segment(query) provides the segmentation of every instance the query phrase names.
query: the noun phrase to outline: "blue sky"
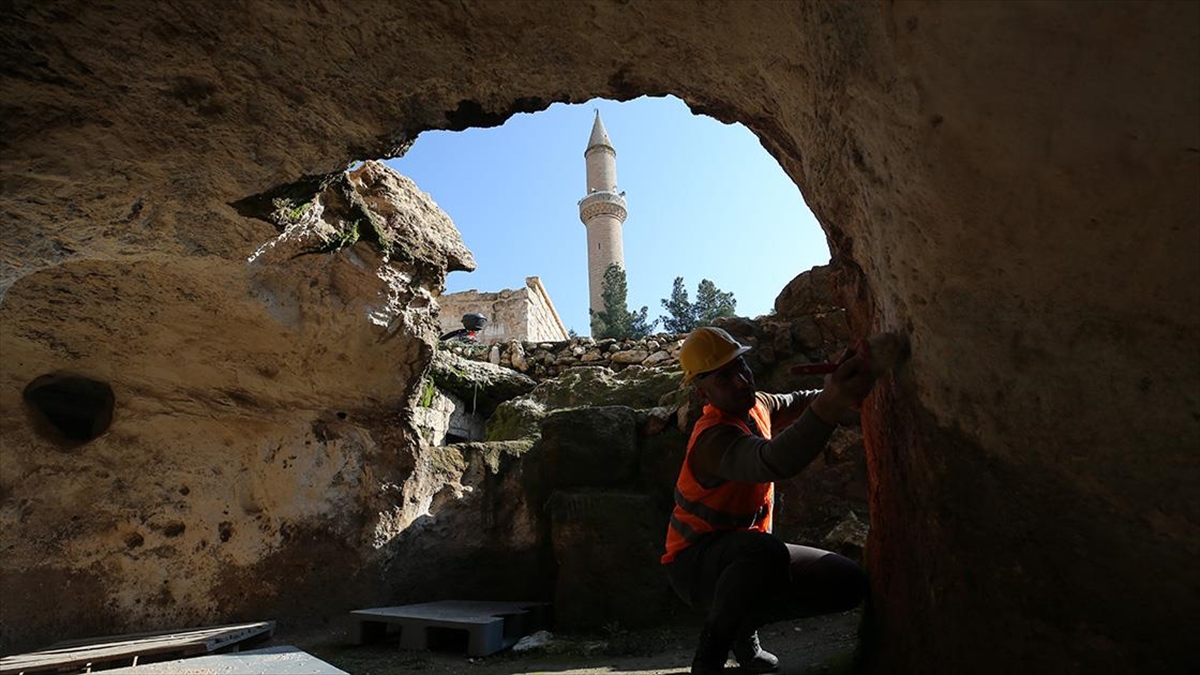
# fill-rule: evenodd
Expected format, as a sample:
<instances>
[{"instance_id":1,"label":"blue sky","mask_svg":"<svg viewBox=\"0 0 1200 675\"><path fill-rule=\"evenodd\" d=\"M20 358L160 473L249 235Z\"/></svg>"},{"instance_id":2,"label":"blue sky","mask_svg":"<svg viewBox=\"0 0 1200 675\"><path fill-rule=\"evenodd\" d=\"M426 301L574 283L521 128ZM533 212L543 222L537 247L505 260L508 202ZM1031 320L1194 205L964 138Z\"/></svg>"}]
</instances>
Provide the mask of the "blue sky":
<instances>
[{"instance_id":1,"label":"blue sky","mask_svg":"<svg viewBox=\"0 0 1200 675\"><path fill-rule=\"evenodd\" d=\"M589 333L586 231L579 218L577 202L586 192L584 153L597 107L617 153L618 189L626 192L628 215L622 232L631 310L648 305L651 319L663 314L660 300L669 296L675 276L683 276L691 300L701 279L711 279L721 290L734 292L739 315L754 317L769 312L778 293L796 274L829 261L827 241L797 188L747 128L692 114L679 98L641 98L623 103L599 99L577 105L555 104L540 113L515 115L500 127L452 132L423 132L405 156L386 163L411 179L450 216L476 259L478 270L449 274L446 291L520 289L526 276L540 276L564 323L582 336Z\"/></svg>"}]
</instances>

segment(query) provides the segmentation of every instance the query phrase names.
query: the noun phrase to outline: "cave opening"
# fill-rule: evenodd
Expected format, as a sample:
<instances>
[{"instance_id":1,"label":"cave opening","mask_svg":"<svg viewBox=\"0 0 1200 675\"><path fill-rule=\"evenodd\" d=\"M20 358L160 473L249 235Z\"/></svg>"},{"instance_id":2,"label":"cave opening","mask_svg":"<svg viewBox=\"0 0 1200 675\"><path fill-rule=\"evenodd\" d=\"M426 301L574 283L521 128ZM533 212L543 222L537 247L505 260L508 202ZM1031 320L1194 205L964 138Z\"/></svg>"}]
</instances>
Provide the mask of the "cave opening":
<instances>
[{"instance_id":1,"label":"cave opening","mask_svg":"<svg viewBox=\"0 0 1200 675\"><path fill-rule=\"evenodd\" d=\"M492 340L481 330L479 344L443 343L444 350L532 375L541 387L554 378L569 379L572 366L611 366L619 375L686 331L659 339L634 362L625 363L596 352L579 328L588 325L589 241L582 205L591 188L586 161L597 119L602 119L620 176L601 189L623 199L628 208L620 229L628 276L628 306L661 308L678 277L689 292L704 278L738 298L737 320L728 325L732 334L755 347L749 358L763 392L783 392L821 387L820 378L788 379L788 365L836 358L835 344L849 341L850 327L845 308L832 305L832 292L815 305L776 312L776 300L800 275L827 270L808 279L809 287L829 281L830 245L793 181L746 127L693 114L679 98L642 98L622 103L599 99L576 105L554 104L542 112L514 115L499 127L422 132L403 156L384 162L426 192L453 221L479 265L471 274L449 274L445 295L510 288L532 275L544 282L571 330L564 340ZM453 430L433 432L438 456L475 453L466 441L523 443L532 425L542 431L534 444L552 466L539 471L555 477L546 491L561 498L536 497L551 515L551 538L566 537L578 515L631 497L642 507L638 515L617 519L644 528L653 549L662 546L661 531L671 512L671 493L697 412L645 412L662 404L661 392L635 404L607 394L589 399L564 390L592 386L575 380L555 393L541 392L542 416L530 416L524 396L490 405L480 436L464 436ZM806 471L777 487L776 532L783 540L836 552L863 564L869 517L865 447L858 424L837 433L827 452ZM619 622L667 618L673 611L670 598L653 597L633 612L622 611L619 599L600 609L569 594L590 573L601 589L612 576L568 560L559 564L555 596L564 599L567 626L586 626L588 612ZM440 326L444 336L471 312L486 315L490 326L503 323L487 297L474 306L455 305ZM574 452L588 443L627 458L603 461L635 467L633 481ZM447 497L430 513L445 519L459 506ZM631 414L604 418L602 408L627 405ZM604 345L624 354L638 350L635 345ZM544 351L555 366L540 371ZM465 406L472 400L464 390L456 392ZM623 599L630 593L613 587L611 595ZM611 431L629 428L626 441ZM589 523L587 537L604 528ZM612 494L632 486L634 496ZM657 557L643 568L657 571Z\"/></svg>"},{"instance_id":2,"label":"cave opening","mask_svg":"<svg viewBox=\"0 0 1200 675\"><path fill-rule=\"evenodd\" d=\"M198 618L263 609L286 616L330 606L321 586L358 598L336 580L377 578L355 543L371 538L374 481L348 482L349 499L266 500L259 487L301 475L320 483L352 452L304 471L262 462L257 449L307 445L312 419L349 409L330 431L365 440L361 411L408 394L424 367L427 343L399 320L384 331L362 321L362 297L394 299L355 263L375 262L365 247L326 257L285 245L248 268L245 249L275 235L272 227L238 217L222 200L344 168L344 159L387 155L427 129L493 125L550 102L673 92L716 117L753 128L819 213L837 264L847 266L856 330L901 328L914 337L914 366L876 401L871 458L873 623L883 637L875 672L1171 672L1196 669L1195 633L1196 383L1196 356L1197 90L1197 3L1018 3L704 2L685 12L676 3L583 1L562 3L377 3L366 12L319 3L6 4L4 191L7 234L0 272L3 391L4 532L0 650L98 626L163 627L184 610ZM60 368L110 382L119 406L111 429L70 454L52 452L23 413L22 386ZM317 558L294 537L279 550L276 527L260 531L259 514L275 514L275 524L335 523L339 553L319 561L330 576L292 575L288 585L264 583ZM193 518L177 536L123 521L179 494L166 481L189 485ZM168 553L181 572L161 597L156 587ZM208 469L271 468L241 482ZM654 306L666 289L633 276L651 295L632 304ZM697 186L694 201L714 202L724 186ZM225 524L235 557L215 555ZM109 524L137 533L131 546Z\"/></svg>"},{"instance_id":3,"label":"cave opening","mask_svg":"<svg viewBox=\"0 0 1200 675\"><path fill-rule=\"evenodd\" d=\"M570 334L589 333L589 273L593 263L588 251L608 250L608 240L592 241L581 219L580 203L589 188L585 158L596 113L607 131L616 158L613 191L625 200L627 216L617 230L614 255L626 271L629 308L648 307L651 322L669 315L661 303L671 297L674 279L680 277L693 302L700 282L708 278L720 290L734 294L737 315L752 317L771 313L776 295L798 272L830 262L828 241L796 186L746 127L694 113L678 97L642 97L623 102L597 98L580 104L555 103L540 112L515 114L498 127L422 132L403 156L384 162L412 180L450 216L479 265L475 271L448 274L446 293L522 288L525 277L539 277ZM457 314L443 321L443 330L456 329Z\"/></svg>"}]
</instances>

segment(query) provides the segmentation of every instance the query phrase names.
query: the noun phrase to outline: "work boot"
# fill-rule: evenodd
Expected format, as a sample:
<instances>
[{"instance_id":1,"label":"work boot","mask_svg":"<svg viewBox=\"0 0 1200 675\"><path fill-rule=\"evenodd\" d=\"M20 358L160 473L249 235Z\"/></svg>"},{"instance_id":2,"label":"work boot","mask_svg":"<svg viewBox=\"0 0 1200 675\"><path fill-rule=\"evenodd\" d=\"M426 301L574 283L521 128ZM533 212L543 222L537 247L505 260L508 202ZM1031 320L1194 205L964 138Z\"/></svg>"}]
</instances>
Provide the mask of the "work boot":
<instances>
[{"instance_id":1,"label":"work boot","mask_svg":"<svg viewBox=\"0 0 1200 675\"><path fill-rule=\"evenodd\" d=\"M743 635L733 642L732 649L736 660L742 672L753 673L766 673L775 672L778 668L778 657L762 649L756 630L751 632L747 635Z\"/></svg>"},{"instance_id":2,"label":"work boot","mask_svg":"<svg viewBox=\"0 0 1200 675\"><path fill-rule=\"evenodd\" d=\"M730 637L724 637L706 625L701 633L690 671L692 675L718 675L724 671L725 664L733 641Z\"/></svg>"}]
</instances>

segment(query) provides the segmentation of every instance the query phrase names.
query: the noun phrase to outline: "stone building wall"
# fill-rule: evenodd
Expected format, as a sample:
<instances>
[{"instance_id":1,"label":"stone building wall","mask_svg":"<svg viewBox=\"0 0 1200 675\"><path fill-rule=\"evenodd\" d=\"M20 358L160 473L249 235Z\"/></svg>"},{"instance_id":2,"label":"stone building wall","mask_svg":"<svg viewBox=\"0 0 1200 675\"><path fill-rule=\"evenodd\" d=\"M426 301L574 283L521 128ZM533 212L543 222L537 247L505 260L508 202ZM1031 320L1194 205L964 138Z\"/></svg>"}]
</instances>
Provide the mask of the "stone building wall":
<instances>
[{"instance_id":1,"label":"stone building wall","mask_svg":"<svg viewBox=\"0 0 1200 675\"><path fill-rule=\"evenodd\" d=\"M476 337L480 344L490 344L512 340L525 341L558 341L567 340L569 336L544 286L537 276L526 277L525 287L518 289L506 289L496 292L481 292L474 290L442 295L437 299L441 309L439 321L442 334L462 328L462 315L469 313L480 313L487 317L488 323Z\"/></svg>"}]
</instances>

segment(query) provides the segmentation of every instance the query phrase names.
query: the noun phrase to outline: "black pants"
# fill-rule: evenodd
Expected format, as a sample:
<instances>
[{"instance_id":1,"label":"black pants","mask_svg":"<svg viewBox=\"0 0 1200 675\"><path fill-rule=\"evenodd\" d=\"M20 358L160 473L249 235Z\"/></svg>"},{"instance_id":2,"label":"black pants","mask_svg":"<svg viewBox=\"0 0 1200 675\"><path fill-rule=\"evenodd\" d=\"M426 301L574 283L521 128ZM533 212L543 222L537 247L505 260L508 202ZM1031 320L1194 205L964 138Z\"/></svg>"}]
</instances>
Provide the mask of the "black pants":
<instances>
[{"instance_id":1,"label":"black pants","mask_svg":"<svg viewBox=\"0 0 1200 675\"><path fill-rule=\"evenodd\" d=\"M773 535L752 530L711 533L680 553L667 567L669 580L678 595L693 608L707 610L707 624L715 631L727 634L749 632L767 623L854 609L866 596L867 587L865 575L855 562L840 555L815 548L784 543Z\"/></svg>"}]
</instances>

